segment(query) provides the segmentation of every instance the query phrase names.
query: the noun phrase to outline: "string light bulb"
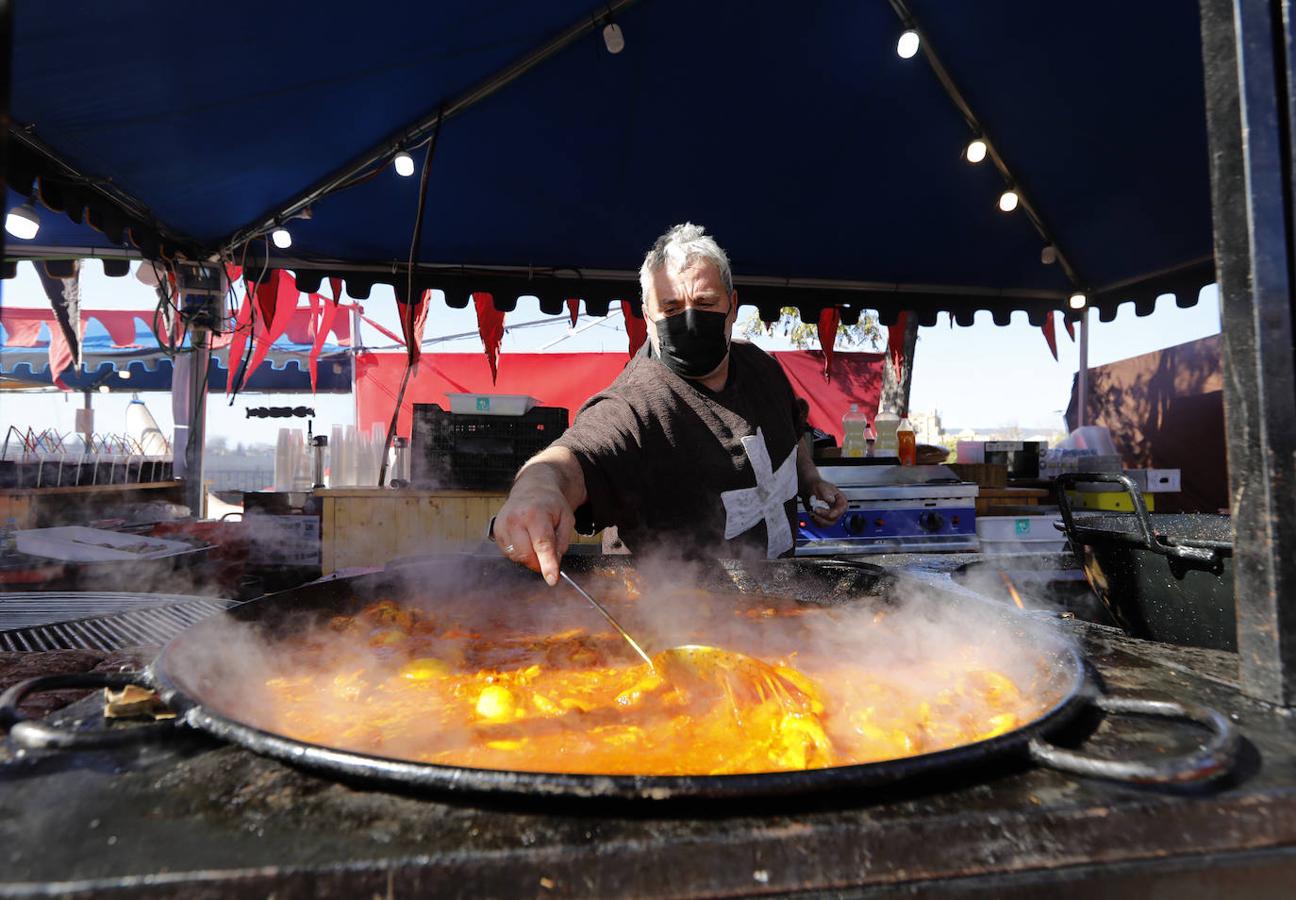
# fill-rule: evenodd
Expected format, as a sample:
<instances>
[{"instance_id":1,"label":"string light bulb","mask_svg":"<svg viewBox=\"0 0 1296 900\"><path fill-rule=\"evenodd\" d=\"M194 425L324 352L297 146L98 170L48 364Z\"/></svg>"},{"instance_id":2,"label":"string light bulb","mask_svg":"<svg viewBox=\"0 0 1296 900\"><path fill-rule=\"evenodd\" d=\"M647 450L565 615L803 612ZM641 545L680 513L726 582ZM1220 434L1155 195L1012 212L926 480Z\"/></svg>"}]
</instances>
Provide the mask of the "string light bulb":
<instances>
[{"instance_id":1,"label":"string light bulb","mask_svg":"<svg viewBox=\"0 0 1296 900\"><path fill-rule=\"evenodd\" d=\"M910 28L904 31L900 36L897 43L897 54L904 59L909 59L915 56L920 48L921 40L920 36L916 29Z\"/></svg>"},{"instance_id":2,"label":"string light bulb","mask_svg":"<svg viewBox=\"0 0 1296 900\"><path fill-rule=\"evenodd\" d=\"M120 380L131 380L132 374L129 369L120 369L117 374Z\"/></svg>"},{"instance_id":3,"label":"string light bulb","mask_svg":"<svg viewBox=\"0 0 1296 900\"><path fill-rule=\"evenodd\" d=\"M413 175L415 170L414 160L409 153L402 151L395 155L393 161L396 173L402 177L409 177Z\"/></svg>"},{"instance_id":4,"label":"string light bulb","mask_svg":"<svg viewBox=\"0 0 1296 900\"><path fill-rule=\"evenodd\" d=\"M607 51L613 55L619 54L624 50L625 42L623 33L619 25L615 23L609 23L604 28L602 32L603 37Z\"/></svg>"},{"instance_id":5,"label":"string light bulb","mask_svg":"<svg viewBox=\"0 0 1296 900\"><path fill-rule=\"evenodd\" d=\"M1087 304L1087 296L1081 292L1075 292L1069 298L1068 303L1071 309L1078 310L1084 309Z\"/></svg>"},{"instance_id":6,"label":"string light bulb","mask_svg":"<svg viewBox=\"0 0 1296 900\"><path fill-rule=\"evenodd\" d=\"M1047 265L1055 264L1057 260L1057 249L1052 245L1046 245L1041 251L1040 258L1042 264Z\"/></svg>"},{"instance_id":7,"label":"string light bulb","mask_svg":"<svg viewBox=\"0 0 1296 900\"><path fill-rule=\"evenodd\" d=\"M290 233L286 228L278 227L271 232L271 239L274 245L279 249L284 250L290 248L292 244L292 237Z\"/></svg>"},{"instance_id":8,"label":"string light bulb","mask_svg":"<svg viewBox=\"0 0 1296 900\"><path fill-rule=\"evenodd\" d=\"M30 240L36 237L40 227L39 215L31 201L10 210L6 216L5 225L6 232L16 238L23 240Z\"/></svg>"},{"instance_id":9,"label":"string light bulb","mask_svg":"<svg viewBox=\"0 0 1296 900\"><path fill-rule=\"evenodd\" d=\"M106 394L110 392L110 387L106 384L100 384L98 387L98 393Z\"/></svg>"},{"instance_id":10,"label":"string light bulb","mask_svg":"<svg viewBox=\"0 0 1296 900\"><path fill-rule=\"evenodd\" d=\"M1012 189L1007 189L1001 195L998 202L999 209L1004 212L1012 212L1017 208L1020 200L1018 193Z\"/></svg>"},{"instance_id":11,"label":"string light bulb","mask_svg":"<svg viewBox=\"0 0 1296 900\"><path fill-rule=\"evenodd\" d=\"M965 157L968 162L974 164L980 163L986 158L988 151L988 144L981 138L974 138L967 146L965 152Z\"/></svg>"}]
</instances>

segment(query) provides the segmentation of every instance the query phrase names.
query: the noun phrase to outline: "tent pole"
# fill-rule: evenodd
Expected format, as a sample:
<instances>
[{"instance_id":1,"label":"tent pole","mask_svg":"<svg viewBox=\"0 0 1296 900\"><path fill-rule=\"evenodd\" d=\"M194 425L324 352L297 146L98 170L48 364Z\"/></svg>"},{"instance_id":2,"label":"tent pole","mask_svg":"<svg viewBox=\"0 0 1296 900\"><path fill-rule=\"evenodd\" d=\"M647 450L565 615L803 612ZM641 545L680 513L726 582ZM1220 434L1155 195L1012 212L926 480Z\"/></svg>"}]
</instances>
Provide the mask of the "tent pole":
<instances>
[{"instance_id":1,"label":"tent pole","mask_svg":"<svg viewBox=\"0 0 1296 900\"><path fill-rule=\"evenodd\" d=\"M1077 395L1077 427L1082 427L1088 424L1088 407L1087 402L1088 380L1089 331L1088 320L1089 309L1087 305L1081 313L1079 335L1079 360L1077 382L1078 386Z\"/></svg>"},{"instance_id":2,"label":"tent pole","mask_svg":"<svg viewBox=\"0 0 1296 900\"><path fill-rule=\"evenodd\" d=\"M361 316L359 307L353 302L351 309L351 329L352 343L351 354L352 358L351 375L351 388L353 404L353 422L358 434L360 422L359 416L358 381L358 358L363 345L361 335Z\"/></svg>"},{"instance_id":3,"label":"tent pole","mask_svg":"<svg viewBox=\"0 0 1296 900\"><path fill-rule=\"evenodd\" d=\"M1293 294L1291 229L1296 166L1289 135L1296 120L1290 101L1296 82L1296 55L1286 5L1258 0L1200 0L1214 231L1221 312L1223 389L1233 532L1233 574L1241 687L1246 693L1272 703L1296 708L1296 539L1296 506L1292 502L1292 486L1296 481L1296 325L1292 310Z\"/></svg>"},{"instance_id":4,"label":"tent pole","mask_svg":"<svg viewBox=\"0 0 1296 900\"><path fill-rule=\"evenodd\" d=\"M211 350L208 332L204 329L191 329L193 360L189 370L188 396L189 404L189 424L185 455L185 499L192 516L198 520L205 517L206 496L204 470L206 410L205 406Z\"/></svg>"}]
</instances>

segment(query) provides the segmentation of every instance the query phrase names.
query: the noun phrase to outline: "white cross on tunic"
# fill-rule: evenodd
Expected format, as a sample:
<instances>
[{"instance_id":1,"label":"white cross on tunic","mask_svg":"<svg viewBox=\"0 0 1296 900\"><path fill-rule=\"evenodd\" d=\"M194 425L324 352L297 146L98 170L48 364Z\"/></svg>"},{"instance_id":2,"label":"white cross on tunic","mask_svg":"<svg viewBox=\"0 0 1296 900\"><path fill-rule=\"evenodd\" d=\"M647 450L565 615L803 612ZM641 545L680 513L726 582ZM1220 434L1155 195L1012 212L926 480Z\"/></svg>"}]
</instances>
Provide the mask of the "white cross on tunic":
<instances>
[{"instance_id":1,"label":"white cross on tunic","mask_svg":"<svg viewBox=\"0 0 1296 900\"><path fill-rule=\"evenodd\" d=\"M755 435L741 438L741 442L748 457L756 480L756 487L723 491L721 497L726 513L725 539L729 540L747 531L763 520L767 530L767 558L776 558L793 546L793 539L785 509L785 502L795 496L797 487L795 446L775 472L773 468L762 432L759 427Z\"/></svg>"}]
</instances>

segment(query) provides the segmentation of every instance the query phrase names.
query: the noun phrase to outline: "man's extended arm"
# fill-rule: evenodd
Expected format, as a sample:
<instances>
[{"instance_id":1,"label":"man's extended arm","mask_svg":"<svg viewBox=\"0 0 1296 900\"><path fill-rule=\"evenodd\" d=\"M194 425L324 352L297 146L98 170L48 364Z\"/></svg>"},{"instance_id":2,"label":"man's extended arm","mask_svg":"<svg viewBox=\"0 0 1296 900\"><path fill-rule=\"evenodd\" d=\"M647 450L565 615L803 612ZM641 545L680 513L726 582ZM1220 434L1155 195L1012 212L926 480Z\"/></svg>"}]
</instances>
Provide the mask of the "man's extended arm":
<instances>
[{"instance_id":1,"label":"man's extended arm","mask_svg":"<svg viewBox=\"0 0 1296 900\"><path fill-rule=\"evenodd\" d=\"M810 446L810 437L807 433L798 443L796 460L798 481L798 492L812 519L819 525L826 526L833 524L839 520L846 510L847 501L843 493L834 485L822 478L817 467L813 461ZM811 502L811 498L817 498L827 506L816 509Z\"/></svg>"},{"instance_id":2,"label":"man's extended arm","mask_svg":"<svg viewBox=\"0 0 1296 900\"><path fill-rule=\"evenodd\" d=\"M561 557L570 543L574 527L574 510L584 504L587 498L585 480L579 463L572 451L562 446L552 446L537 454L523 466L515 479L506 502L495 518L494 539L510 558L540 572L551 586L557 583Z\"/></svg>"}]
</instances>

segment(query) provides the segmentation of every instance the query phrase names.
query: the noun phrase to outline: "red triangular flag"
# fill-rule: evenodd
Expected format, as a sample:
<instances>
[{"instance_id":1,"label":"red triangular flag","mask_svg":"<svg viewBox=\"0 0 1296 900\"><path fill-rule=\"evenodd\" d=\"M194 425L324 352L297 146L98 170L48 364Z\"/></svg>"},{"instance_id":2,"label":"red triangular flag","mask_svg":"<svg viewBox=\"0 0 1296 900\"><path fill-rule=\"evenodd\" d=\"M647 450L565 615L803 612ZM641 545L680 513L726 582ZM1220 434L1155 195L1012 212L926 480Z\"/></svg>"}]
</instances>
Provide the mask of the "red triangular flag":
<instances>
[{"instance_id":1,"label":"red triangular flag","mask_svg":"<svg viewBox=\"0 0 1296 900\"><path fill-rule=\"evenodd\" d=\"M227 367L228 371L226 391L227 395L234 390L236 377L242 360L245 348L253 329L253 316L254 300L249 289L245 288L244 300L238 310L234 327L228 347Z\"/></svg>"},{"instance_id":2,"label":"red triangular flag","mask_svg":"<svg viewBox=\"0 0 1296 900\"><path fill-rule=\"evenodd\" d=\"M1054 320L1054 314L1051 309L1046 315L1045 321L1041 329L1050 350L1055 360L1058 361L1058 353L1056 332L1056 328Z\"/></svg>"},{"instance_id":3,"label":"red triangular flag","mask_svg":"<svg viewBox=\"0 0 1296 900\"><path fill-rule=\"evenodd\" d=\"M1063 318L1063 323L1066 330L1073 342L1076 340L1075 328L1073 322L1065 317L1065 314Z\"/></svg>"},{"instance_id":4,"label":"red triangular flag","mask_svg":"<svg viewBox=\"0 0 1296 900\"><path fill-rule=\"evenodd\" d=\"M504 331L504 312L495 308L492 295L488 293L473 293L472 298L476 309L479 331L492 374L492 384L496 381L498 373L498 357Z\"/></svg>"},{"instance_id":5,"label":"red triangular flag","mask_svg":"<svg viewBox=\"0 0 1296 900\"><path fill-rule=\"evenodd\" d=\"M896 322L888 328L888 357L898 381L904 365L904 335L906 331L908 312L900 312L897 317Z\"/></svg>"},{"instance_id":6,"label":"red triangular flag","mask_svg":"<svg viewBox=\"0 0 1296 900\"><path fill-rule=\"evenodd\" d=\"M823 373L825 381L831 381L831 369L836 340L841 317L839 310L835 307L828 307L821 310L818 322L818 337L824 358L824 364Z\"/></svg>"},{"instance_id":7,"label":"red triangular flag","mask_svg":"<svg viewBox=\"0 0 1296 900\"><path fill-rule=\"evenodd\" d=\"M295 314L299 294L293 277L283 270L273 270L268 278L258 286L256 293L257 307L264 317L251 360L243 378L244 386L266 356L272 344L287 328Z\"/></svg>"},{"instance_id":8,"label":"red triangular flag","mask_svg":"<svg viewBox=\"0 0 1296 900\"><path fill-rule=\"evenodd\" d=\"M636 316L629 301L622 300L621 305L623 318L628 338L628 353L630 357L634 357L646 340L647 329L646 320L641 316Z\"/></svg>"},{"instance_id":9,"label":"red triangular flag","mask_svg":"<svg viewBox=\"0 0 1296 900\"><path fill-rule=\"evenodd\" d=\"M431 290L423 290L415 303L403 303L399 290L397 296L403 340L406 346L408 363L413 367L421 357L421 345L431 293Z\"/></svg>"},{"instance_id":10,"label":"red triangular flag","mask_svg":"<svg viewBox=\"0 0 1296 900\"><path fill-rule=\"evenodd\" d=\"M308 358L308 363L312 392L316 392L318 359L326 339L332 328L333 322L338 310L338 304L336 300L332 300L317 294L310 294L312 310L322 304L322 309L315 323L315 332L312 346Z\"/></svg>"},{"instance_id":11,"label":"red triangular flag","mask_svg":"<svg viewBox=\"0 0 1296 900\"><path fill-rule=\"evenodd\" d=\"M570 318L571 327L575 328L577 324L579 313L579 299L568 299L566 303Z\"/></svg>"}]
</instances>

